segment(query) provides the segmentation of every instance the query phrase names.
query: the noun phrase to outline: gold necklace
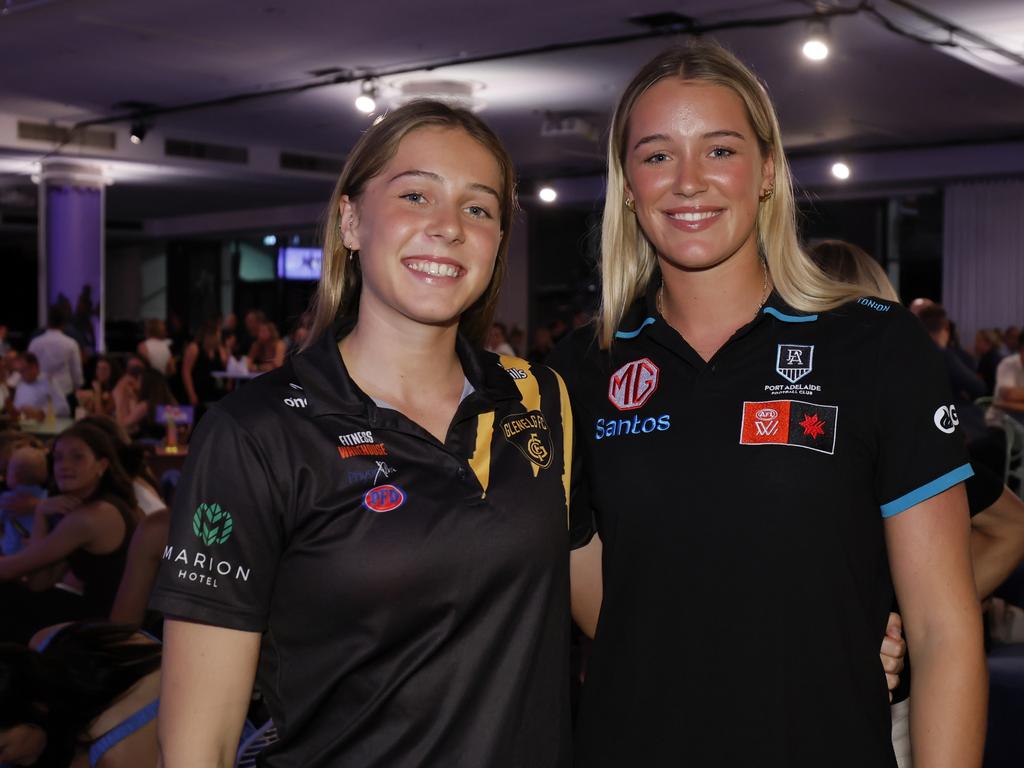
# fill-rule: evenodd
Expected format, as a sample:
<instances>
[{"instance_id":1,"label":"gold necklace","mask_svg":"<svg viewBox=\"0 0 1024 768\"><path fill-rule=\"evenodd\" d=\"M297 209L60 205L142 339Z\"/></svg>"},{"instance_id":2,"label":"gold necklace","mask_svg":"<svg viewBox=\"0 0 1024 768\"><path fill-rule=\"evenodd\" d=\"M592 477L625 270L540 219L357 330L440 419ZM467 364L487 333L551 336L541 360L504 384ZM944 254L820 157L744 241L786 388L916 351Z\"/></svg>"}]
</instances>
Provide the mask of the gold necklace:
<instances>
[{"instance_id":1,"label":"gold necklace","mask_svg":"<svg viewBox=\"0 0 1024 768\"><path fill-rule=\"evenodd\" d=\"M763 275L762 297L754 313L751 321L757 318L767 301L769 294L768 272L765 259L761 259L761 263ZM663 278L656 295L656 309L659 315L668 320L663 305L664 283Z\"/></svg>"}]
</instances>

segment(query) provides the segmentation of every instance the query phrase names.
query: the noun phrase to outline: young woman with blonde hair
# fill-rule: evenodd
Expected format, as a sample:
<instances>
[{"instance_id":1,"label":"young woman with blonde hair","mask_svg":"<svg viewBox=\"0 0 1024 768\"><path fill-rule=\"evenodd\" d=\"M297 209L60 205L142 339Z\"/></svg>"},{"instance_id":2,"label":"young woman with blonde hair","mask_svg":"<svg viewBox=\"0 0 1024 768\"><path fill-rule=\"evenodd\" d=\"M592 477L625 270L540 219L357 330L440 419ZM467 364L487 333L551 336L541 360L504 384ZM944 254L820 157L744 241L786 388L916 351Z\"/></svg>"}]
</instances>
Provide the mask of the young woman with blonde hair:
<instances>
[{"instance_id":1,"label":"young woman with blonde hair","mask_svg":"<svg viewBox=\"0 0 1024 768\"><path fill-rule=\"evenodd\" d=\"M573 609L582 626L596 630L577 726L576 764L583 767L632 765L759 766L766 768L894 766L886 692L876 647L895 586L915 663L910 731L917 766L979 766L984 733L985 677L979 610L971 578L967 515L961 481L971 474L937 352L909 312L866 297L862 288L830 279L802 252L797 239L793 190L776 116L765 88L739 60L713 43L668 50L644 66L625 90L611 124L602 251L603 295L597 328L575 332L550 361L569 386L599 538L572 553Z\"/></svg>"}]
</instances>

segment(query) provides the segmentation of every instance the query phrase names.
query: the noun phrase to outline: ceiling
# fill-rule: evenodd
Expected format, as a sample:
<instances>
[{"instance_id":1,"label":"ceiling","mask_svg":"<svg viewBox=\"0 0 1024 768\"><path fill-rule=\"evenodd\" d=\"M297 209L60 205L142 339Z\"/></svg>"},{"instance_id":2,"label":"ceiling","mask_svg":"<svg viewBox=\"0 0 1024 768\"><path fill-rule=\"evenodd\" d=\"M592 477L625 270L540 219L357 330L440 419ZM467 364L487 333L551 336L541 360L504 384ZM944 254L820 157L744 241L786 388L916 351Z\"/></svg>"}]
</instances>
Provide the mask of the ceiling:
<instances>
[{"instance_id":1,"label":"ceiling","mask_svg":"<svg viewBox=\"0 0 1024 768\"><path fill-rule=\"evenodd\" d=\"M832 54L825 62L809 63L799 52L808 25L745 26L773 18L813 12L815 2L747 0L520 0L516 3L390 0L177 0L171 3L148 0L0 0L0 89L0 177L0 211L32 207L35 195L29 176L48 152L99 158L115 182L108 190L108 218L131 221L325 201L334 180L330 172L283 171L276 161L283 150L337 161L371 120L353 108L360 80L154 116L142 146L128 143L128 120L97 127L116 131L116 149L104 151L18 140L13 126L21 119L67 126L128 114L125 103L144 103L160 109L329 81L331 77L380 74L381 102L395 99L403 82L444 79L471 84L484 106L481 114L507 142L526 182L601 173L602 138L618 92L642 63L678 35L564 49L565 44L649 32L630 17L673 11L703 26L738 22L713 34L755 68L769 86L780 112L786 144L793 156L1024 139L1024 4L1019 0L917 0L913 3L877 0L870 6L900 29L937 42L951 38L942 24L956 25L958 48L928 45L893 32L867 10L830 19ZM167 138L247 148L248 163L236 164L166 158L163 151ZM541 136L547 114L580 117L595 129L591 135ZM547 47L550 51L503 57L507 53ZM854 0L817 5L852 9ZM988 41L1017 57L986 51Z\"/></svg>"}]
</instances>

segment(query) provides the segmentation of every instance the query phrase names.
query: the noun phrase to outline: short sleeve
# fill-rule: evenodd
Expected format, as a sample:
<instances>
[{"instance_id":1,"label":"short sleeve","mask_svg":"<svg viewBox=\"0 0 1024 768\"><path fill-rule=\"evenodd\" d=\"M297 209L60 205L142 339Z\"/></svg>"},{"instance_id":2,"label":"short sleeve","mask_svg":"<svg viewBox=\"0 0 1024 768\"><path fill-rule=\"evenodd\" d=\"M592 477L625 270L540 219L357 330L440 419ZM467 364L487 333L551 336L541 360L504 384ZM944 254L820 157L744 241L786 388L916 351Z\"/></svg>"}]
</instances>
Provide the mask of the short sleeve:
<instances>
[{"instance_id":1,"label":"short sleeve","mask_svg":"<svg viewBox=\"0 0 1024 768\"><path fill-rule=\"evenodd\" d=\"M282 494L275 486L269 463L256 438L229 414L216 406L204 416L189 446L189 456L174 496L169 535L150 605L166 615L246 631L264 631L284 535Z\"/></svg>"},{"instance_id":2,"label":"short sleeve","mask_svg":"<svg viewBox=\"0 0 1024 768\"><path fill-rule=\"evenodd\" d=\"M941 353L915 317L905 310L891 314L880 343L875 411L877 450L875 473L875 490L883 517L891 517L942 492L973 475L956 409L953 403L948 376Z\"/></svg>"}]
</instances>

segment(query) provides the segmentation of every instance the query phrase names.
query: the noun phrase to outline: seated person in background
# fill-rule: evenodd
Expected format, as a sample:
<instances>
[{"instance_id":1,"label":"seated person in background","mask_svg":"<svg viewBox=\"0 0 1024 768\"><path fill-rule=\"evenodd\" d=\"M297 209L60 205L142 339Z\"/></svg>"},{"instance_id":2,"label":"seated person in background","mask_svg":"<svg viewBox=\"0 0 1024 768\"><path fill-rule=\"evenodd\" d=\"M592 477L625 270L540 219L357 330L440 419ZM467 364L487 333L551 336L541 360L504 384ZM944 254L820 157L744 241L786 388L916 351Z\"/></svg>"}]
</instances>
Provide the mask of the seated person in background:
<instances>
[{"instance_id":1,"label":"seated person in background","mask_svg":"<svg viewBox=\"0 0 1024 768\"><path fill-rule=\"evenodd\" d=\"M156 405L176 404L165 376L154 371L136 354L129 358L126 373L118 382L113 391L116 421L130 436L160 439L163 435L166 427L155 422Z\"/></svg>"},{"instance_id":2,"label":"seated person in background","mask_svg":"<svg viewBox=\"0 0 1024 768\"><path fill-rule=\"evenodd\" d=\"M122 465L132 481L136 503L143 515L147 516L166 508L166 504L156 489L157 482L145 461L145 451L140 447L132 445L131 441L125 430L112 419L105 417L88 417L78 422L97 427L105 432L115 444Z\"/></svg>"},{"instance_id":3,"label":"seated person in background","mask_svg":"<svg viewBox=\"0 0 1024 768\"><path fill-rule=\"evenodd\" d=\"M92 377L87 383L87 389L81 390L77 393L79 403L89 415L96 415L115 416L115 405L113 397L113 389L121 377L120 370L114 361L102 354L94 360Z\"/></svg>"},{"instance_id":4,"label":"seated person in background","mask_svg":"<svg viewBox=\"0 0 1024 768\"><path fill-rule=\"evenodd\" d=\"M172 376L175 370L175 365L171 350L171 340L167 338L166 325L162 319L150 318L145 321L145 332L146 338L138 344L137 353L157 372L166 376Z\"/></svg>"},{"instance_id":5,"label":"seated person in background","mask_svg":"<svg viewBox=\"0 0 1024 768\"><path fill-rule=\"evenodd\" d=\"M83 618L104 618L108 616L123 573L128 544L141 514L136 507L131 481L121 464L115 444L105 432L90 424L74 424L57 437L52 450L54 480L60 493L38 502L35 508L30 537L24 549L13 555L0 557L0 582L10 582L0 585L0 604L4 604L4 619L0 635L5 639L23 639L40 627L63 620ZM84 587L80 597L53 588L68 569Z\"/></svg>"},{"instance_id":6,"label":"seated person in background","mask_svg":"<svg viewBox=\"0 0 1024 768\"><path fill-rule=\"evenodd\" d=\"M46 415L51 403L55 415L59 417L70 417L70 409L66 398L52 383L49 379L41 374L39 362L33 353L27 352L18 357L17 370L20 375L20 382L17 386L13 400L14 410L25 418L41 421Z\"/></svg>"},{"instance_id":7,"label":"seated person in background","mask_svg":"<svg viewBox=\"0 0 1024 768\"><path fill-rule=\"evenodd\" d=\"M112 396L115 407L115 417L117 422L130 436L137 433L148 412L149 405L141 396L143 377L148 365L139 355L133 355L128 358L124 375L118 380L112 391Z\"/></svg>"},{"instance_id":8,"label":"seated person in background","mask_svg":"<svg viewBox=\"0 0 1024 768\"><path fill-rule=\"evenodd\" d=\"M1024 422L1024 346L1001 360L996 368L995 397L996 404L1000 409L1019 421Z\"/></svg>"},{"instance_id":9,"label":"seated person in background","mask_svg":"<svg viewBox=\"0 0 1024 768\"><path fill-rule=\"evenodd\" d=\"M977 398L985 396L987 392L984 382L964 361L960 355L950 345L951 333L950 324L946 311L941 305L934 303L921 309L918 316L928 334L943 353L943 358L960 423L969 442L984 436L987 431L983 413L974 403Z\"/></svg>"},{"instance_id":10,"label":"seated person in background","mask_svg":"<svg viewBox=\"0 0 1024 768\"><path fill-rule=\"evenodd\" d=\"M25 445L15 450L7 464L7 490L0 494L0 518L2 518L3 536L0 554L11 555L21 550L30 536L36 503L47 496L46 486L48 477L46 452L40 447Z\"/></svg>"},{"instance_id":11,"label":"seated person in background","mask_svg":"<svg viewBox=\"0 0 1024 768\"><path fill-rule=\"evenodd\" d=\"M283 366L286 346L285 341L281 339L276 325L270 321L264 321L259 324L256 338L250 349L248 357L248 366L250 371L263 372L276 369Z\"/></svg>"},{"instance_id":12,"label":"seated person in background","mask_svg":"<svg viewBox=\"0 0 1024 768\"><path fill-rule=\"evenodd\" d=\"M7 469L10 458L17 449L24 446L31 446L39 448L43 448L42 442L31 434L15 429L0 430L0 490L6 490L9 486L7 479Z\"/></svg>"},{"instance_id":13,"label":"seated person in background","mask_svg":"<svg viewBox=\"0 0 1024 768\"><path fill-rule=\"evenodd\" d=\"M74 623L43 629L32 640L29 646L9 643L0 644L0 760L6 765L23 765L38 768L65 768L88 765L98 768L156 768L158 750L155 722L160 680L161 645L132 629L103 623Z\"/></svg>"},{"instance_id":14,"label":"seated person in background","mask_svg":"<svg viewBox=\"0 0 1024 768\"><path fill-rule=\"evenodd\" d=\"M135 626L140 626L145 622L148 603L164 551L167 545L170 520L170 512L164 508L149 515L139 522L130 542L124 574L113 604L109 620L117 623Z\"/></svg>"},{"instance_id":15,"label":"seated person in background","mask_svg":"<svg viewBox=\"0 0 1024 768\"><path fill-rule=\"evenodd\" d=\"M1014 353L1019 351L1021 345L1020 342L1021 331L1020 327L1013 325L1009 325L1003 333L1003 343L1009 353Z\"/></svg>"},{"instance_id":16,"label":"seated person in background","mask_svg":"<svg viewBox=\"0 0 1024 768\"><path fill-rule=\"evenodd\" d=\"M1000 361L1007 357L1007 352L1003 346L1001 335L993 329L982 329L977 331L975 339L975 355L978 361L977 371L979 375L985 383L989 394L995 394L996 373Z\"/></svg>"}]
</instances>

